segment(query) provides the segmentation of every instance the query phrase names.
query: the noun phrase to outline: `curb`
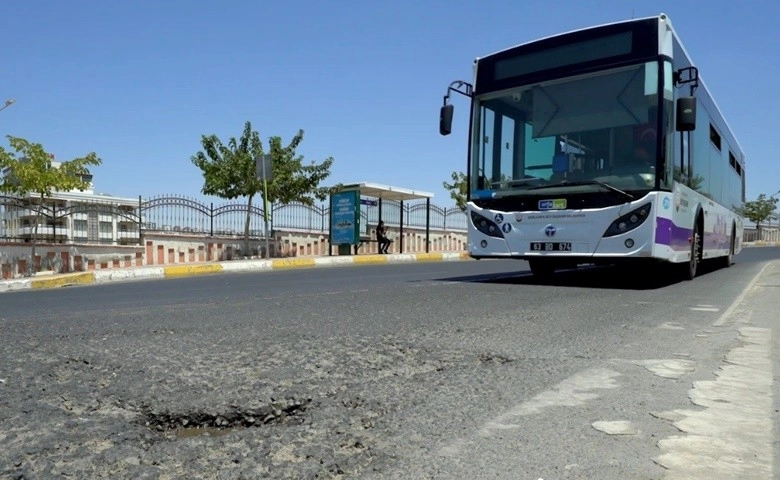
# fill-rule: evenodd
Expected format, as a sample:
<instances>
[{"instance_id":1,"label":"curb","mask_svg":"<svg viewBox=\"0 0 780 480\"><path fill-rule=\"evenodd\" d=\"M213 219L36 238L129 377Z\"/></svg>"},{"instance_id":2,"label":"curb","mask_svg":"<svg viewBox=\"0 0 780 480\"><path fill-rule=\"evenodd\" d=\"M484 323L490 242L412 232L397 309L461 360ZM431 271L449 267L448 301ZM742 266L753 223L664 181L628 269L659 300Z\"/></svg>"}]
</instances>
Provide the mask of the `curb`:
<instances>
[{"instance_id":1,"label":"curb","mask_svg":"<svg viewBox=\"0 0 780 480\"><path fill-rule=\"evenodd\" d=\"M48 278L34 279L30 279L30 288L35 289L44 289L75 285L85 285L94 283L94 276L92 272L86 272L82 273L76 273L53 276Z\"/></svg>"},{"instance_id":2,"label":"curb","mask_svg":"<svg viewBox=\"0 0 780 480\"><path fill-rule=\"evenodd\" d=\"M242 260L183 265L137 267L112 270L103 270L55 275L42 278L30 278L0 281L0 293L23 290L57 288L78 285L103 284L116 282L147 279L178 278L219 273L250 272L356 265L396 264L467 260L471 257L465 252L447 252L440 253L396 254L382 255L376 254L303 258L290 258L266 260Z\"/></svg>"}]
</instances>

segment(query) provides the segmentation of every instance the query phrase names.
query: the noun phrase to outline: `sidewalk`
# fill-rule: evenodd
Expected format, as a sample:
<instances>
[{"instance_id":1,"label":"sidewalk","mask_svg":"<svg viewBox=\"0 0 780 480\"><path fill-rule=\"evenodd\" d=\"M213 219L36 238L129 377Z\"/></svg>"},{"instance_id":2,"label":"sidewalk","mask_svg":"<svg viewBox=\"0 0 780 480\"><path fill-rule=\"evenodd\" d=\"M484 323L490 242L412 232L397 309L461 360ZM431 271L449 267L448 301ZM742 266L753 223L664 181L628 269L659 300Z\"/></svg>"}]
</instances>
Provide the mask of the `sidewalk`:
<instances>
[{"instance_id":1,"label":"sidewalk","mask_svg":"<svg viewBox=\"0 0 780 480\"><path fill-rule=\"evenodd\" d=\"M384 255L376 254L291 258L222 261L216 262L121 268L62 274L39 275L34 277L0 281L0 293L22 290L55 288L67 286L97 284L134 280L170 278L227 272L245 272L352 265L412 263L421 262L452 261L466 260L470 258L466 252L439 252L433 253L389 254Z\"/></svg>"},{"instance_id":2,"label":"sidewalk","mask_svg":"<svg viewBox=\"0 0 780 480\"><path fill-rule=\"evenodd\" d=\"M776 440L780 434L780 423L775 420L780 403L780 387L774 380L780 370L780 320L777 315L778 304L777 289L780 285L780 260L772 260L765 265L728 309L713 326L737 330L737 338L724 356L721 366L711 379L694 381L688 396L696 408L680 409L660 414L671 420L680 433L660 440L658 444L662 453L655 461L667 469L667 476L675 478L744 478L759 479L780 478L780 450L776 446Z\"/></svg>"}]
</instances>

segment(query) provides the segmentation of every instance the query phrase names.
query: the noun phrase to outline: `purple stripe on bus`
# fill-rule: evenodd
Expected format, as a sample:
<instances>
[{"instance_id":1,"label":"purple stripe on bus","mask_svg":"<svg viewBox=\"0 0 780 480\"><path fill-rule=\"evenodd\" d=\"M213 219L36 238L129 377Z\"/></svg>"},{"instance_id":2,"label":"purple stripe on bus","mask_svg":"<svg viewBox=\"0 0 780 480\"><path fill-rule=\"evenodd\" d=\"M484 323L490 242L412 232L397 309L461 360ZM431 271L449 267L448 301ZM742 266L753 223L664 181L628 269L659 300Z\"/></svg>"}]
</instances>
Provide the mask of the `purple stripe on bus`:
<instances>
[{"instance_id":1,"label":"purple stripe on bus","mask_svg":"<svg viewBox=\"0 0 780 480\"><path fill-rule=\"evenodd\" d=\"M685 251L690 248L689 240L691 233L691 229L684 228L676 226L670 219L662 218L657 218L656 223L656 228L655 243L664 245L668 245L674 250Z\"/></svg>"},{"instance_id":2,"label":"purple stripe on bus","mask_svg":"<svg viewBox=\"0 0 780 480\"><path fill-rule=\"evenodd\" d=\"M656 224L656 230L655 243L669 245L673 250L682 251L687 251L690 247L689 239L691 235L692 230L676 226L670 219L662 218L658 218ZM704 237L704 247L706 250L715 249L729 249L730 235L724 231L718 231L716 232L705 232Z\"/></svg>"}]
</instances>

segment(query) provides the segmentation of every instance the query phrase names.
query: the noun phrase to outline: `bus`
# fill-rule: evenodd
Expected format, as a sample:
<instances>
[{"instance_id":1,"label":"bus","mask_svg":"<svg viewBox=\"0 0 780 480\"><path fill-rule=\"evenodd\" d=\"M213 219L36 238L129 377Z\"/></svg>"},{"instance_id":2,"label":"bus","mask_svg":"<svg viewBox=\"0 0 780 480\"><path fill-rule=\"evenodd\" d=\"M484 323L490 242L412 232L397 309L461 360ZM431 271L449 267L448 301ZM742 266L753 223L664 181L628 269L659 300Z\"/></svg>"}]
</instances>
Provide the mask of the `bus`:
<instances>
[{"instance_id":1,"label":"bus","mask_svg":"<svg viewBox=\"0 0 780 480\"><path fill-rule=\"evenodd\" d=\"M506 258L526 260L534 276L547 277L558 270L596 264L652 265L683 279L694 279L703 260L729 267L742 248L743 221L738 212L745 199L745 155L666 14L579 29L522 44L474 60L473 82L455 81L448 86L440 113L440 135L451 134L454 108L449 95L459 93L471 98L466 179L467 193L468 254L475 259Z\"/></svg>"}]
</instances>

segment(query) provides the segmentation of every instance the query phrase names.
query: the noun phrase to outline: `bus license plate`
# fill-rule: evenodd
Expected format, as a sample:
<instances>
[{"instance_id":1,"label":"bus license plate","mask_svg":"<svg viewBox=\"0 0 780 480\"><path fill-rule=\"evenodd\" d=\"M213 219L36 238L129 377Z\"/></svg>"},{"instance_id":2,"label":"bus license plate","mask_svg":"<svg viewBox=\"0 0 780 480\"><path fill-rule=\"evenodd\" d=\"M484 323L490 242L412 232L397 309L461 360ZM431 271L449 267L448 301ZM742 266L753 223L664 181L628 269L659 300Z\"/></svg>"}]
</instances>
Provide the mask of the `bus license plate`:
<instances>
[{"instance_id":1,"label":"bus license plate","mask_svg":"<svg viewBox=\"0 0 780 480\"><path fill-rule=\"evenodd\" d=\"M572 251L572 246L571 242L531 242L530 247L530 251Z\"/></svg>"}]
</instances>

